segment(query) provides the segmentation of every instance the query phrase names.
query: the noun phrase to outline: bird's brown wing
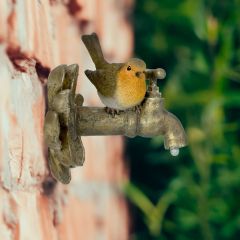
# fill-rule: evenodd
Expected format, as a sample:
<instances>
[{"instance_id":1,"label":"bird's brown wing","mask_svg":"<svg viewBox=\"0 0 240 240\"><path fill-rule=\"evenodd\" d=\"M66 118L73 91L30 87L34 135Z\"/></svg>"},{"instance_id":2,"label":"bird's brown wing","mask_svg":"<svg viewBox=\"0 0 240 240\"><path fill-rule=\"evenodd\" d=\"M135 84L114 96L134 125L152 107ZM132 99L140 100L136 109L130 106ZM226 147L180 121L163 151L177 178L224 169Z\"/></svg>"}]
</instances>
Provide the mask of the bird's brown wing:
<instances>
[{"instance_id":1,"label":"bird's brown wing","mask_svg":"<svg viewBox=\"0 0 240 240\"><path fill-rule=\"evenodd\" d=\"M112 72L114 71L110 71L101 69L99 70L92 71L90 70L86 70L85 73L86 75L99 92L103 95L107 97L109 97L113 96L114 93L116 88L116 78L115 73Z\"/></svg>"}]
</instances>

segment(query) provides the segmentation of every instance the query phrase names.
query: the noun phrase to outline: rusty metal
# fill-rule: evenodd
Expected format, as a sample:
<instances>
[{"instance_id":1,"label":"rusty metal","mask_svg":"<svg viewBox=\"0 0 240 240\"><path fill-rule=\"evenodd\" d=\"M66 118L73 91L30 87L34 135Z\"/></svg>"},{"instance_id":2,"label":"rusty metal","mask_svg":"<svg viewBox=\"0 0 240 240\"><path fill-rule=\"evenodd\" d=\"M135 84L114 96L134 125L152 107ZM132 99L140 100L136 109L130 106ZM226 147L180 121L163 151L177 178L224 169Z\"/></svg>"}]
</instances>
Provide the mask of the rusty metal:
<instances>
[{"instance_id":1,"label":"rusty metal","mask_svg":"<svg viewBox=\"0 0 240 240\"><path fill-rule=\"evenodd\" d=\"M124 135L128 137L142 136L143 137L152 137L160 135L164 135L164 143L165 149L169 149L173 156L178 155L179 149L187 145L186 135L180 121L172 114L165 110L163 105L164 101L157 86L157 79L161 79L165 77L165 71L162 69L148 69L145 71L146 77L150 81L145 99L144 99L140 113L131 109L121 112L113 118L106 112L104 108L96 107L88 107L82 106L83 102L83 97L79 94L75 94L77 77L79 69L77 63L69 66L65 65L61 65L51 71L48 80L48 102L49 110L46 115L44 131L46 142L49 148L49 166L53 176L58 180L65 184L69 183L71 179L70 168L83 165L84 159L84 148L81 141L81 136L110 135Z\"/></svg>"}]
</instances>

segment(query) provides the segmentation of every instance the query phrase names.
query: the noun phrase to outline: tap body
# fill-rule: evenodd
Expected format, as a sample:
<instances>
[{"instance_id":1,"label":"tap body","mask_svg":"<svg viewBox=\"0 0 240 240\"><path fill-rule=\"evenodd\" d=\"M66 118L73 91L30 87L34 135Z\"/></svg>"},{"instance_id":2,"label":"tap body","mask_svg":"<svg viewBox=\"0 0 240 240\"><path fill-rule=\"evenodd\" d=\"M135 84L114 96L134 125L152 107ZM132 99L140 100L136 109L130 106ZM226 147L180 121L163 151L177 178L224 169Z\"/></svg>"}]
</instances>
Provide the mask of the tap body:
<instances>
[{"instance_id":1,"label":"tap body","mask_svg":"<svg viewBox=\"0 0 240 240\"><path fill-rule=\"evenodd\" d=\"M122 112L113 118L102 107L90 107L82 106L83 102L83 96L75 93L78 73L78 65L74 64L69 66L61 65L51 71L48 80L48 111L45 118L44 131L45 141L48 146L49 158L49 166L53 176L58 180L65 184L69 183L71 179L70 168L83 165L85 156L81 136L112 135L124 135L128 137L142 136L143 137L152 137L160 135L164 135L164 145L166 149L170 149L172 155L176 156L178 153L178 149L187 145L186 134L179 120L172 114L163 108L164 101L157 86L157 79L163 78L165 73L162 69L148 70L145 73L150 82L144 101L143 100L141 111L137 112L130 109Z\"/></svg>"},{"instance_id":2,"label":"tap body","mask_svg":"<svg viewBox=\"0 0 240 240\"><path fill-rule=\"evenodd\" d=\"M163 98L154 96L156 97L146 97L141 110L140 115L134 111L130 110L121 113L113 118L106 114L104 108L94 107L78 107L77 114L77 125L76 129L78 135L82 136L111 135L124 135L128 137L133 137L137 136L146 137L152 137L160 135L164 135L164 143L165 149L181 148L187 144L185 132L179 120L172 114L164 109L163 104Z\"/></svg>"}]
</instances>

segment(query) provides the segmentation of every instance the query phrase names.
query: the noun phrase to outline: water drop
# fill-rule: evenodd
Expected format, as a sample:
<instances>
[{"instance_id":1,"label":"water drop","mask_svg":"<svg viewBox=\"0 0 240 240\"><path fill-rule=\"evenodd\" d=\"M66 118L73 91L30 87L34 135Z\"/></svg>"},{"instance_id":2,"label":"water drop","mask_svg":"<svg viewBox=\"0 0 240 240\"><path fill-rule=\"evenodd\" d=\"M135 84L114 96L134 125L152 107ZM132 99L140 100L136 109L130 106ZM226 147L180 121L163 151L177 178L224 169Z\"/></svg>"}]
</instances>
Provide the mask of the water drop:
<instances>
[{"instance_id":1,"label":"water drop","mask_svg":"<svg viewBox=\"0 0 240 240\"><path fill-rule=\"evenodd\" d=\"M174 148L170 149L170 152L172 156L178 156L179 152L179 149L177 148Z\"/></svg>"}]
</instances>

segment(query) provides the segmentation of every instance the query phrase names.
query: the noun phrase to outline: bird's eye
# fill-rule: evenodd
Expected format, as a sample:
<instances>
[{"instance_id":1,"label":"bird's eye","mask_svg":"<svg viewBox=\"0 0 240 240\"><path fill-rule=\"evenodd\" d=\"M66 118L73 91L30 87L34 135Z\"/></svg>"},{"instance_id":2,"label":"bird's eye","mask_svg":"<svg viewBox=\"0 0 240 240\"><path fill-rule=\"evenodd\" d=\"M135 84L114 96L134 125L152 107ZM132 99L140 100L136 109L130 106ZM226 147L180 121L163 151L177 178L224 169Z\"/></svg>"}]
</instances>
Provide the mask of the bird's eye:
<instances>
[{"instance_id":1,"label":"bird's eye","mask_svg":"<svg viewBox=\"0 0 240 240\"><path fill-rule=\"evenodd\" d=\"M128 66L127 69L129 72L131 70L131 66Z\"/></svg>"}]
</instances>

